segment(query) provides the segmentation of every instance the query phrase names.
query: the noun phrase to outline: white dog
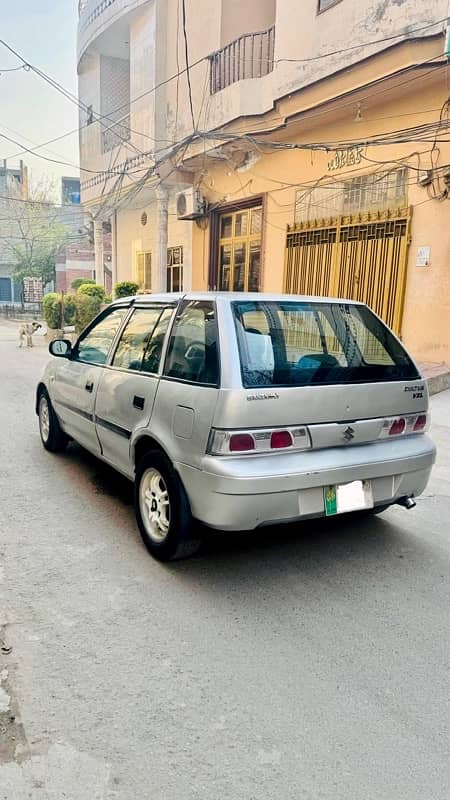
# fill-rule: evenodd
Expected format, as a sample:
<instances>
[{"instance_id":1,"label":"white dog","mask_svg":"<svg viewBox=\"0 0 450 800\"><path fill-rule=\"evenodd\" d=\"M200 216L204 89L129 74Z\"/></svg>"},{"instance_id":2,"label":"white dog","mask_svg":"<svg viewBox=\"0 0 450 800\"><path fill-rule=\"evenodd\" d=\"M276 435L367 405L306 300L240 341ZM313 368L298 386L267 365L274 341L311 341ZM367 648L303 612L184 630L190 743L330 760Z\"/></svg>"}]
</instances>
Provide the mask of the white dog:
<instances>
[{"instance_id":1,"label":"white dog","mask_svg":"<svg viewBox=\"0 0 450 800\"><path fill-rule=\"evenodd\" d=\"M21 348L26 340L26 347L33 347L33 343L32 339L33 335L36 331L42 327L40 323L34 322L28 322L22 324L19 328L19 347Z\"/></svg>"}]
</instances>

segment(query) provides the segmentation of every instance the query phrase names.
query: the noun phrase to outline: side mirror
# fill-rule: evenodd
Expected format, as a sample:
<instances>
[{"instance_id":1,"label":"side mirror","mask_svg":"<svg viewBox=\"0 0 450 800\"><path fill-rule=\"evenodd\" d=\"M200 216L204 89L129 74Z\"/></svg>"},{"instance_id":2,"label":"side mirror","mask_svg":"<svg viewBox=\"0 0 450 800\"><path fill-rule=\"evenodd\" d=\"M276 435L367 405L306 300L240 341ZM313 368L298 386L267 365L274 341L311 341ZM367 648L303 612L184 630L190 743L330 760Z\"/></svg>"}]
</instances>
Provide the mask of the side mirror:
<instances>
[{"instance_id":1,"label":"side mirror","mask_svg":"<svg viewBox=\"0 0 450 800\"><path fill-rule=\"evenodd\" d=\"M50 354L56 357L69 357L71 353L72 349L72 345L70 340L64 339L57 339L50 342L49 346L49 350Z\"/></svg>"}]
</instances>

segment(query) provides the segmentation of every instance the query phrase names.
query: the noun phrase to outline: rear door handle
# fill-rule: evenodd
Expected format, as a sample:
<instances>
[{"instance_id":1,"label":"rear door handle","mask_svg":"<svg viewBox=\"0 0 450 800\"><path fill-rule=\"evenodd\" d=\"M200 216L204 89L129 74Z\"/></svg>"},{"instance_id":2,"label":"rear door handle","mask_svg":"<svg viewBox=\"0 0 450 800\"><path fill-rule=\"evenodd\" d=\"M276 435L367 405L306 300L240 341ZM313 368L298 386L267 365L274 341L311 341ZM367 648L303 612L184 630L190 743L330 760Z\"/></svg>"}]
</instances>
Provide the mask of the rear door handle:
<instances>
[{"instance_id":1,"label":"rear door handle","mask_svg":"<svg viewBox=\"0 0 450 800\"><path fill-rule=\"evenodd\" d=\"M92 393L93 389L94 386L93 381L87 381L85 385L85 389L89 392Z\"/></svg>"},{"instance_id":2,"label":"rear door handle","mask_svg":"<svg viewBox=\"0 0 450 800\"><path fill-rule=\"evenodd\" d=\"M145 398L143 397L137 396L135 395L133 399L133 406L138 409L143 410L144 408L145 402Z\"/></svg>"}]
</instances>

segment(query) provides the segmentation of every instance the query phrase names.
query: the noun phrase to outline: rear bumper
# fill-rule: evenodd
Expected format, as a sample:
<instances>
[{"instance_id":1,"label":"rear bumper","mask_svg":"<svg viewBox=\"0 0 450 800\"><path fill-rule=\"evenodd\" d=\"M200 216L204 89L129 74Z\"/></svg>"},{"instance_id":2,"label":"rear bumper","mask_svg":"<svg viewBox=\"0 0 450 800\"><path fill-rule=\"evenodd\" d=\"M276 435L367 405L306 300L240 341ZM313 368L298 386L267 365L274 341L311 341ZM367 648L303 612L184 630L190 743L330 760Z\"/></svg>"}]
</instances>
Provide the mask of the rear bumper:
<instances>
[{"instance_id":1,"label":"rear bumper","mask_svg":"<svg viewBox=\"0 0 450 800\"><path fill-rule=\"evenodd\" d=\"M425 490L436 455L435 446L427 436L412 436L392 441L387 440L365 445L334 448L286 455L282 454L233 458L205 457L201 470L179 463L176 467L186 489L194 516L211 527L223 530L250 530L263 525L292 521L324 515L323 488L328 485L349 483L355 480L371 480L374 505L389 504L404 496L418 496Z\"/></svg>"}]
</instances>

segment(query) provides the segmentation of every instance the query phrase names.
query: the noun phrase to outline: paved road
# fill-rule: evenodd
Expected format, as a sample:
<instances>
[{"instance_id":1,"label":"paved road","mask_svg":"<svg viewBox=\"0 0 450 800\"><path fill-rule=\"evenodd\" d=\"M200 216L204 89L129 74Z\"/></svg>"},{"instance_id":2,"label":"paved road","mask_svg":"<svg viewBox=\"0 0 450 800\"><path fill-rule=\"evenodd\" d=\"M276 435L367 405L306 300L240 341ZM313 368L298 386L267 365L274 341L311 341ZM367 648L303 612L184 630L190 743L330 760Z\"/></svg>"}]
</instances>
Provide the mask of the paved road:
<instances>
[{"instance_id":1,"label":"paved road","mask_svg":"<svg viewBox=\"0 0 450 800\"><path fill-rule=\"evenodd\" d=\"M158 565L144 551L135 527L128 485L74 445L62 456L51 456L41 449L33 407L33 388L46 355L43 347L21 352L16 347L15 328L0 325L0 447L1 517L0 637L13 652L0 656L0 800L310 800L450 800L449 714L450 502L450 392L434 397L434 436L439 445L439 460L429 490L414 512L395 509L372 521L319 523L249 535L212 535L198 558L169 566Z\"/></svg>"}]
</instances>

